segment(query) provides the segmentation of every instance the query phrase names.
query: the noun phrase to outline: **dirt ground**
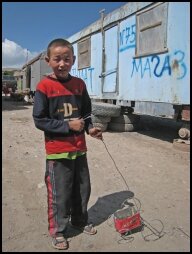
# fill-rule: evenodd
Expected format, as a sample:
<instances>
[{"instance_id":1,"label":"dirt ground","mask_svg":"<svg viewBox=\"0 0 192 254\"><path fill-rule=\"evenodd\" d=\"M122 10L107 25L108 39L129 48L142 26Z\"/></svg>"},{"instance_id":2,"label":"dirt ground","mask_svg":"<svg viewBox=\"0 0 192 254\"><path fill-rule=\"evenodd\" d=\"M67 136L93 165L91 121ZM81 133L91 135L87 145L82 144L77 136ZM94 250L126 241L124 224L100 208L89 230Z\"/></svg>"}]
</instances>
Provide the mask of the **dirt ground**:
<instances>
[{"instance_id":1,"label":"dirt ground","mask_svg":"<svg viewBox=\"0 0 192 254\"><path fill-rule=\"evenodd\" d=\"M126 132L122 133L108 132L103 133L104 141L119 170L127 182L129 190L125 185L102 141L97 140L87 136L88 156L92 187L89 209L90 220L94 223L99 233L93 236L86 235L68 227L69 249L64 252L166 252L190 252L190 153L178 150L173 147L173 139L178 137L177 132L177 126L168 124L160 125L147 122L144 129L133 132ZM2 252L58 252L51 247L51 240L48 234L47 225L47 196L44 182L45 156L43 132L35 128L32 118L32 106L23 102L5 101L3 96L2 127L2 168L3 179L2 188ZM158 239L157 235L151 233L150 227L144 226L142 231L131 234L128 239L124 240L114 227L113 218L113 213L120 208L124 200L130 197L134 194L134 200L140 208L140 214L155 230L162 231L162 237Z\"/></svg>"}]
</instances>

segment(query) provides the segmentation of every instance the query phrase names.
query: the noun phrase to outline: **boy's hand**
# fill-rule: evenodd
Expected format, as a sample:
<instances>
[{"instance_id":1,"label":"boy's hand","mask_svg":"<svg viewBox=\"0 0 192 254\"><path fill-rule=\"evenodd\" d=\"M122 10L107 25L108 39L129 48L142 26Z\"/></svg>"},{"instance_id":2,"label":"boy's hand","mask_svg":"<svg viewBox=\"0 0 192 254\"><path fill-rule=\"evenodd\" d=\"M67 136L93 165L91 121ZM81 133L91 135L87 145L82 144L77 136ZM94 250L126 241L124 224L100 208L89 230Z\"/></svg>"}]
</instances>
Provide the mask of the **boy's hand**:
<instances>
[{"instance_id":1,"label":"boy's hand","mask_svg":"<svg viewBox=\"0 0 192 254\"><path fill-rule=\"evenodd\" d=\"M89 129L89 135L92 137L102 140L102 138L103 140L102 133L101 129L97 127L92 127L94 128Z\"/></svg>"},{"instance_id":2,"label":"boy's hand","mask_svg":"<svg viewBox=\"0 0 192 254\"><path fill-rule=\"evenodd\" d=\"M83 119L74 119L72 120L71 120L67 123L69 123L69 128L74 131L78 131L81 132L84 128L85 123Z\"/></svg>"}]
</instances>

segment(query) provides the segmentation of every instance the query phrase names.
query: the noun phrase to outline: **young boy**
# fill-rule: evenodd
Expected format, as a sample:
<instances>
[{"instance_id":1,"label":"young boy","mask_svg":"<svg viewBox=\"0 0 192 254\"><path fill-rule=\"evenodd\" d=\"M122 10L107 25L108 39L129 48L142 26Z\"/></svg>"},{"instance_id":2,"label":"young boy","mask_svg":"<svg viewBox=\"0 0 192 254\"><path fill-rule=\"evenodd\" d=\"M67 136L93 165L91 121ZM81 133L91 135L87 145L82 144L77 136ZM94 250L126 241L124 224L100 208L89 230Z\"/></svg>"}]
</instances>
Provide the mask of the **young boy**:
<instances>
[{"instance_id":1,"label":"young boy","mask_svg":"<svg viewBox=\"0 0 192 254\"><path fill-rule=\"evenodd\" d=\"M91 101L86 88L84 81L79 78L71 76L69 73L75 61L73 46L67 41L63 39L56 39L49 43L47 50L47 55L45 60L54 72L39 82L36 89L33 113L34 122L36 127L44 132L45 138L46 160L46 167L45 180L47 188L48 200L48 214L49 232L52 237L52 244L54 248L61 249L68 249L68 243L64 236L69 220L71 220L71 225L89 234L96 234L96 229L90 224L88 224L88 216L87 207L91 191L89 171L86 154L87 150L85 136L85 132L94 138L102 139L102 131L98 128L94 128L91 121Z\"/></svg>"}]
</instances>

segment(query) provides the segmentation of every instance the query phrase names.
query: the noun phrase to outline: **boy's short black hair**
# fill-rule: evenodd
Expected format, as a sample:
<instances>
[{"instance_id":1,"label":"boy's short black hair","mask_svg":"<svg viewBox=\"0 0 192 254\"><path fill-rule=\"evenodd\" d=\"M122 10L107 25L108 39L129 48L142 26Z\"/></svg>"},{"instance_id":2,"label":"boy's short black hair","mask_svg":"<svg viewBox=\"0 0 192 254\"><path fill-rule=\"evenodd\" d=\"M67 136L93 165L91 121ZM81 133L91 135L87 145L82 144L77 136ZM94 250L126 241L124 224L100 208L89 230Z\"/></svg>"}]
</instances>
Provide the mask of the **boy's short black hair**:
<instances>
[{"instance_id":1,"label":"boy's short black hair","mask_svg":"<svg viewBox=\"0 0 192 254\"><path fill-rule=\"evenodd\" d=\"M74 54L74 50L72 44L68 41L62 38L58 38L53 40L48 44L47 51L47 56L50 57L50 48L53 46L63 46L67 47L72 50L73 55Z\"/></svg>"}]
</instances>

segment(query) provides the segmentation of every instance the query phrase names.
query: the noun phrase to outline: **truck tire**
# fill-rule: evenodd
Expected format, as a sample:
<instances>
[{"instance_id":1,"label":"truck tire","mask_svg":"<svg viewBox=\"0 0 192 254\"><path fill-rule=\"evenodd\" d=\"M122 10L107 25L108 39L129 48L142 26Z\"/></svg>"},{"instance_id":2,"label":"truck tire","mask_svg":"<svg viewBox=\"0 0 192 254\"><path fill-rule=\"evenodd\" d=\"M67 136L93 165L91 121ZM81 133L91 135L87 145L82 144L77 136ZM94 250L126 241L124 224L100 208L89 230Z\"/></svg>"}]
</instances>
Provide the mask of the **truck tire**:
<instances>
[{"instance_id":1,"label":"truck tire","mask_svg":"<svg viewBox=\"0 0 192 254\"><path fill-rule=\"evenodd\" d=\"M97 102L92 102L92 113L95 115L104 116L115 117L120 116L121 111L121 107L120 106L107 103Z\"/></svg>"},{"instance_id":2,"label":"truck tire","mask_svg":"<svg viewBox=\"0 0 192 254\"><path fill-rule=\"evenodd\" d=\"M91 115L92 120L93 124L94 122L97 123L107 123L111 121L111 117L109 116L103 116L95 115Z\"/></svg>"},{"instance_id":3,"label":"truck tire","mask_svg":"<svg viewBox=\"0 0 192 254\"><path fill-rule=\"evenodd\" d=\"M125 114L121 115L117 117L113 117L111 118L111 122L115 123L128 124L138 122L140 118L140 116L135 114Z\"/></svg>"},{"instance_id":4,"label":"truck tire","mask_svg":"<svg viewBox=\"0 0 192 254\"><path fill-rule=\"evenodd\" d=\"M104 132L107 130L108 124L109 123L93 123L94 128L95 127L99 127L103 133Z\"/></svg>"},{"instance_id":5,"label":"truck tire","mask_svg":"<svg viewBox=\"0 0 192 254\"><path fill-rule=\"evenodd\" d=\"M108 125L108 129L116 132L128 132L135 131L136 127L136 125L132 123L128 123L130 124L126 123L126 124L120 123L116 123L110 122Z\"/></svg>"}]
</instances>

